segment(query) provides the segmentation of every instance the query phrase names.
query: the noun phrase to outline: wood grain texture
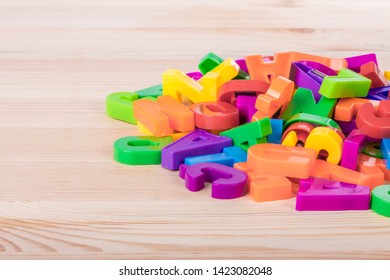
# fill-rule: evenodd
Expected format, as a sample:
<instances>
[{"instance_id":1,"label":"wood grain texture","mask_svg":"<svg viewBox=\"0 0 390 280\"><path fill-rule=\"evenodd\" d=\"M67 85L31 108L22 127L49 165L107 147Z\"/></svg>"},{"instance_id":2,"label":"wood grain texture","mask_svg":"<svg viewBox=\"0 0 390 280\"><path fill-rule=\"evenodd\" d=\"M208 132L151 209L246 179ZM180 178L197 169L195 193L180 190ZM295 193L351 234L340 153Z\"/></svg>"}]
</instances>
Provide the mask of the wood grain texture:
<instances>
[{"instance_id":1,"label":"wood grain texture","mask_svg":"<svg viewBox=\"0 0 390 280\"><path fill-rule=\"evenodd\" d=\"M189 193L177 175L158 166L124 166L112 160L112 144L117 138L138 133L134 126L111 119L105 115L105 95L117 91L132 91L159 83L164 70L170 67L192 72L201 57L211 50L223 56L239 58L249 54L271 54L275 51L293 50L340 57L376 51L382 69L390 68L390 31L387 26L390 1L266 1L200 0L196 1L62 0L51 1L37 0L1 0L0 6L0 258L5 259L278 259L345 259L390 259L390 221L370 211L323 213L302 213L294 211L294 199L258 204L245 197L231 201L211 200L209 188L197 193Z\"/></svg>"}]
</instances>

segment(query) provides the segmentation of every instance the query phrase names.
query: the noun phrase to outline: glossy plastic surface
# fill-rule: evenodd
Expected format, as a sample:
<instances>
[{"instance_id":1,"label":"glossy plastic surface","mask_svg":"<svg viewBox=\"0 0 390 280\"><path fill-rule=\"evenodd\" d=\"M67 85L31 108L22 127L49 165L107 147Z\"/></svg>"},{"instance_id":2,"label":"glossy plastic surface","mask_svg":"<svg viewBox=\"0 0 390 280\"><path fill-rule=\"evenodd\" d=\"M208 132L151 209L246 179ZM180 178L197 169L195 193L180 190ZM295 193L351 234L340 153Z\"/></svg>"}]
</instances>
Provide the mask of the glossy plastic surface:
<instances>
[{"instance_id":1,"label":"glossy plastic surface","mask_svg":"<svg viewBox=\"0 0 390 280\"><path fill-rule=\"evenodd\" d=\"M336 181L319 178L310 178L308 179L304 179L300 181L300 188L297 194L296 203L296 210L303 211L329 211L352 210L366 210L370 209L370 189L366 186L364 186Z\"/></svg>"},{"instance_id":2,"label":"glossy plastic surface","mask_svg":"<svg viewBox=\"0 0 390 280\"><path fill-rule=\"evenodd\" d=\"M218 136L199 129L197 129L192 132L167 146L162 149L162 156L161 163L162 167L171 170L178 170L180 164L184 163L184 159L188 157L204 155L218 153L222 152L223 148L227 147L232 146L232 141L230 138L222 136Z\"/></svg>"},{"instance_id":3,"label":"glossy plastic surface","mask_svg":"<svg viewBox=\"0 0 390 280\"><path fill-rule=\"evenodd\" d=\"M383 216L390 217L390 185L381 185L374 189L372 193L371 209L378 214L379 214Z\"/></svg>"},{"instance_id":4,"label":"glossy plastic surface","mask_svg":"<svg viewBox=\"0 0 390 280\"><path fill-rule=\"evenodd\" d=\"M188 166L183 163L180 167L180 175L184 175L185 185L188 190L195 192L199 191L204 188L206 182L212 183L211 188L211 197L218 199L231 199L238 198L246 194L247 175L243 172L233 168L215 163L201 163L194 165Z\"/></svg>"},{"instance_id":5,"label":"glossy plastic surface","mask_svg":"<svg viewBox=\"0 0 390 280\"><path fill-rule=\"evenodd\" d=\"M134 111L134 115L138 122L147 128L153 135L158 137L165 136L172 134L176 131L183 132L191 131L195 128L194 123L194 113L185 106L170 96L159 96L156 102L147 98L140 99L133 102Z\"/></svg>"},{"instance_id":6,"label":"glossy plastic surface","mask_svg":"<svg viewBox=\"0 0 390 280\"><path fill-rule=\"evenodd\" d=\"M200 103L193 104L188 107L194 112L195 122L195 126L202 129L213 130L224 130L229 129L235 127L239 125L239 113L238 109L234 106L228 103L224 102L202 102Z\"/></svg>"},{"instance_id":7,"label":"glossy plastic surface","mask_svg":"<svg viewBox=\"0 0 390 280\"><path fill-rule=\"evenodd\" d=\"M247 151L249 147L260 143L264 143L268 140L264 137L272 133L272 129L269 117L260 120L249 123L244 124L226 131L220 133L221 136L225 136L231 138L233 141L234 145L238 146L244 150Z\"/></svg>"},{"instance_id":8,"label":"glossy plastic surface","mask_svg":"<svg viewBox=\"0 0 390 280\"><path fill-rule=\"evenodd\" d=\"M161 152L162 148L168 145L173 141L171 137L164 137L142 136L129 136L118 139L114 143L114 159L119 162L124 164L135 165L144 165L161 164Z\"/></svg>"},{"instance_id":9,"label":"glossy plastic surface","mask_svg":"<svg viewBox=\"0 0 390 280\"><path fill-rule=\"evenodd\" d=\"M319 91L320 94L328 98L340 98L359 97L363 97L367 96L371 84L371 80L349 69L344 68L339 71L337 76L329 76L325 77Z\"/></svg>"},{"instance_id":10,"label":"glossy plastic surface","mask_svg":"<svg viewBox=\"0 0 390 280\"><path fill-rule=\"evenodd\" d=\"M296 178L307 178L314 172L316 160L316 150L302 147L294 147L286 146L270 143L266 143L264 144L260 144L250 147L248 151L248 168L254 171L269 175L284 176Z\"/></svg>"}]
</instances>

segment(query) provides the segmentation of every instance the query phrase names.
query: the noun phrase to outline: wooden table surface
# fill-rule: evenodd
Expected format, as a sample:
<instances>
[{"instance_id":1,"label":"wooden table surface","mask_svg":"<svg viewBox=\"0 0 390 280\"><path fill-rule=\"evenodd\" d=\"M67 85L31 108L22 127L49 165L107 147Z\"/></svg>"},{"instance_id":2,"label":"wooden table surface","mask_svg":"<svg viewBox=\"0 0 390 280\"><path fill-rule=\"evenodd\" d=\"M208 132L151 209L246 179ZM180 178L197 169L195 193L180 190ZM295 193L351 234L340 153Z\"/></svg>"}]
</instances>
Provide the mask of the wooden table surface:
<instances>
[{"instance_id":1,"label":"wooden table surface","mask_svg":"<svg viewBox=\"0 0 390 280\"><path fill-rule=\"evenodd\" d=\"M224 57L239 58L251 53L271 55L275 52L293 50L335 57L343 57L372 52L377 54L381 69L390 69L389 1L235 1L231 0L205 1L59 0L0 0L0 258L5 259L304 259L312 258L363 259L390 258L390 220L369 211L333 212L295 212L295 199L255 204L248 196L229 201L211 199L209 188L197 193L187 191L177 173L165 170L158 166L128 166L119 164L112 159L113 142L120 137L139 134L135 126L109 118L105 113L105 98L110 92L133 91L160 83L162 72L170 67L188 71L196 70L199 59L211 50Z\"/></svg>"}]
</instances>

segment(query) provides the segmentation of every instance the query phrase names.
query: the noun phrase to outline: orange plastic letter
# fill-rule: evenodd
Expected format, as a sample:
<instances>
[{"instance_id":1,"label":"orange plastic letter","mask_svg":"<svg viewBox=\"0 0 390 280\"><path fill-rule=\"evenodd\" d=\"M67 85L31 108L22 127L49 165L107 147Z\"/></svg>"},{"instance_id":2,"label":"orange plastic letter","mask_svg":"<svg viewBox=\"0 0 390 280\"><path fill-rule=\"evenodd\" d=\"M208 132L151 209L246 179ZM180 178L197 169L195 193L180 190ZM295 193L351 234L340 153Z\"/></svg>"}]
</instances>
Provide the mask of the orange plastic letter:
<instances>
[{"instance_id":1,"label":"orange plastic letter","mask_svg":"<svg viewBox=\"0 0 390 280\"><path fill-rule=\"evenodd\" d=\"M284 176L296 178L307 178L314 172L316 159L316 151L313 149L309 149L301 147L292 147L269 143L265 143L263 144L258 144L253 146L248 149L248 167L253 170L265 174L269 175Z\"/></svg>"},{"instance_id":2,"label":"orange plastic letter","mask_svg":"<svg viewBox=\"0 0 390 280\"><path fill-rule=\"evenodd\" d=\"M334 119L347 122L352 121L353 117L355 117L356 116L358 111L362 105L366 103L370 103L376 108L377 108L379 104L379 100L373 100L361 98L343 98L338 101L338 102L335 108L335 112Z\"/></svg>"},{"instance_id":3,"label":"orange plastic letter","mask_svg":"<svg viewBox=\"0 0 390 280\"><path fill-rule=\"evenodd\" d=\"M259 55L252 55L245 57L246 65L247 65L251 80L259 80L269 82L268 76L271 76L271 83L276 77L281 76L287 78L289 77L290 69L292 62L301 61L312 61L320 63L325 65L335 70L339 70L346 67L347 63L345 59L323 57L304 53L296 52L285 52L283 53L275 53L273 59L274 60L267 61L263 56Z\"/></svg>"},{"instance_id":4,"label":"orange plastic letter","mask_svg":"<svg viewBox=\"0 0 390 280\"><path fill-rule=\"evenodd\" d=\"M250 55L245 57L245 61L250 75L251 80L259 80L267 82L270 82L268 76L269 74L271 77L271 81L272 81L279 76L285 77L285 78L289 77L290 67L291 62L290 60L291 52L286 52L284 53L275 53L274 60L270 61L264 61L263 56L259 55Z\"/></svg>"},{"instance_id":5,"label":"orange plastic letter","mask_svg":"<svg viewBox=\"0 0 390 280\"><path fill-rule=\"evenodd\" d=\"M253 117L252 120L253 121L263 118L267 116L271 118L280 110L279 115L280 115L289 103L291 99L294 89L294 82L286 78L278 76L272 83L269 88L265 94L261 94L257 97L255 106L258 110Z\"/></svg>"},{"instance_id":6,"label":"orange plastic letter","mask_svg":"<svg viewBox=\"0 0 390 280\"><path fill-rule=\"evenodd\" d=\"M370 176L350 169L337 165L330 163L324 161L325 164L327 164L330 172L330 179L333 180L337 181L344 182L366 186L373 188L374 184L371 177Z\"/></svg>"},{"instance_id":7,"label":"orange plastic letter","mask_svg":"<svg viewBox=\"0 0 390 280\"><path fill-rule=\"evenodd\" d=\"M249 172L248 175L250 182L249 189L250 187L250 196L254 201L259 202L278 200L291 198L293 193L292 190L292 184L290 180L283 176L267 175L261 173L253 172Z\"/></svg>"},{"instance_id":8,"label":"orange plastic letter","mask_svg":"<svg viewBox=\"0 0 390 280\"><path fill-rule=\"evenodd\" d=\"M243 162L234 164L234 168L242 171L248 174L248 183L250 195L253 200L257 202L260 202L276 200L287 199L292 197L292 182L284 176L268 175L264 173L260 172L256 172L249 169L246 162Z\"/></svg>"},{"instance_id":9,"label":"orange plastic letter","mask_svg":"<svg viewBox=\"0 0 390 280\"><path fill-rule=\"evenodd\" d=\"M141 125L142 125L155 136L159 137L173 134L174 131L185 132L194 130L194 115L192 111L182 104L170 96L159 96L156 102L146 98L134 101L133 105L135 117Z\"/></svg>"},{"instance_id":10,"label":"orange plastic letter","mask_svg":"<svg viewBox=\"0 0 390 280\"><path fill-rule=\"evenodd\" d=\"M371 177L372 185L374 186L378 186L383 184L384 182L384 174L381 169L381 168L377 166L377 160L380 160L379 159L365 155L366 154L360 154L359 157L358 167L358 171Z\"/></svg>"}]
</instances>

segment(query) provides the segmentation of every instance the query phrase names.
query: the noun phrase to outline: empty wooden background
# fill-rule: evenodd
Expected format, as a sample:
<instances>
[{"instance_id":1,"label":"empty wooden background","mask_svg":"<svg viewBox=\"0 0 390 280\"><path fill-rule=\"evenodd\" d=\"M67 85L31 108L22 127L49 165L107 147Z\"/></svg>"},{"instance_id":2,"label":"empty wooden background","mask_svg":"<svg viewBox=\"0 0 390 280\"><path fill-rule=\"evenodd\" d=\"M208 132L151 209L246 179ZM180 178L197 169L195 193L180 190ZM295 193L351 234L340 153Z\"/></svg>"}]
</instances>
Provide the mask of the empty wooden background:
<instances>
[{"instance_id":1,"label":"empty wooden background","mask_svg":"<svg viewBox=\"0 0 390 280\"><path fill-rule=\"evenodd\" d=\"M225 259L356 258L390 258L390 220L370 211L354 212L295 212L295 199L257 204L248 197L230 201L212 200L209 188L195 194L187 191L175 172L167 171L158 166L128 166L119 164L112 159L112 144L119 137L138 134L136 127L105 116L105 96L112 92L137 90L159 83L163 71L169 67L188 71L195 70L199 59L211 50L224 57L238 58L250 54L270 54L274 52L293 50L337 57L351 56L368 52L376 52L382 69L390 69L389 1L271 1L199 0L195 1L75 0L0 0L0 259L123 259L192 259L215 258Z\"/></svg>"}]
</instances>

